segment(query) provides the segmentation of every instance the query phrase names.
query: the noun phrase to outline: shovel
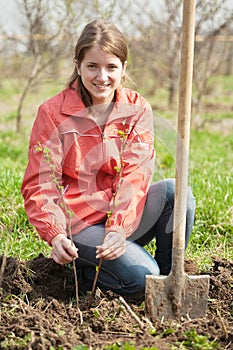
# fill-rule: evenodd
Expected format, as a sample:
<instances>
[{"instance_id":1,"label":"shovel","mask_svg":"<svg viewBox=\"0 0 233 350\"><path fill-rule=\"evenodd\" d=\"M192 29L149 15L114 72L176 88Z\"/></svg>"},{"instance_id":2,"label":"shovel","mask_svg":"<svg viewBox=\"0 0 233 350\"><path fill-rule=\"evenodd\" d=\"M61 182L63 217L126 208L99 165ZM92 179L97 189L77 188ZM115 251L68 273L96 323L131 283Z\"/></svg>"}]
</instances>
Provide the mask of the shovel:
<instances>
[{"instance_id":1,"label":"shovel","mask_svg":"<svg viewBox=\"0 0 233 350\"><path fill-rule=\"evenodd\" d=\"M192 87L193 59L194 43L195 13L195 0L183 0L183 7L182 39L181 48L181 64L179 90L178 127L176 150L176 172L175 197L173 231L172 256L172 265L170 274L167 276L146 276L145 305L147 314L152 318L163 320L174 319L180 319L184 317L190 319L197 318L205 316L208 299L210 277L207 275L189 276L185 273L184 268L185 235L186 219L188 172L189 136Z\"/></svg>"}]
</instances>

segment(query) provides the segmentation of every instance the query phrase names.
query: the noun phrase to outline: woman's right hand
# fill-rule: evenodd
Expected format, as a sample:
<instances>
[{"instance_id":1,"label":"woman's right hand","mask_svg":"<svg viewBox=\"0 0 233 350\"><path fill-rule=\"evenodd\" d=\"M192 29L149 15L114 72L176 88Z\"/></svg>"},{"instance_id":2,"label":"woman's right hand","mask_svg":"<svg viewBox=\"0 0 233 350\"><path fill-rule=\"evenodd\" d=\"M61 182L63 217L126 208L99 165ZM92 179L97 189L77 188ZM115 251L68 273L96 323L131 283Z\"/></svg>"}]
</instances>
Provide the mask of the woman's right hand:
<instances>
[{"instance_id":1,"label":"woman's right hand","mask_svg":"<svg viewBox=\"0 0 233 350\"><path fill-rule=\"evenodd\" d=\"M125 238L121 237L123 236L117 232L113 231L111 231L106 234L104 241L102 245L96 247L96 258L102 258L106 260L113 260L118 258L123 254L125 253L126 247L126 242Z\"/></svg>"},{"instance_id":2,"label":"woman's right hand","mask_svg":"<svg viewBox=\"0 0 233 350\"><path fill-rule=\"evenodd\" d=\"M52 250L51 257L57 263L61 265L66 264L64 263L69 263L74 259L78 258L77 247L75 247L74 243L63 234L58 234L52 239L51 244L53 248Z\"/></svg>"}]
</instances>

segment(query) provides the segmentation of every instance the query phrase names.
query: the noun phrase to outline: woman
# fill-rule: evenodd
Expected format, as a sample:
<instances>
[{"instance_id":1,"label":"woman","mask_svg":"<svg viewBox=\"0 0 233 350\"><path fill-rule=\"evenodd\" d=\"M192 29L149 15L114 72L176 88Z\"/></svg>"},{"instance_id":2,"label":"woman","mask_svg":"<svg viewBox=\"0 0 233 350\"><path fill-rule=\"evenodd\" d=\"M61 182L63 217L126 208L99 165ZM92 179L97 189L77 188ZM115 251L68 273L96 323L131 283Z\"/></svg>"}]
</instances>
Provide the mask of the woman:
<instances>
[{"instance_id":1,"label":"woman","mask_svg":"<svg viewBox=\"0 0 233 350\"><path fill-rule=\"evenodd\" d=\"M174 201L174 179L163 180L151 185L154 168L154 159L153 116L150 105L138 92L120 86L126 75L127 55L127 46L125 38L115 26L104 21L93 21L86 26L80 36L75 49L74 71L65 89L40 106L32 131L29 150L29 160L22 186L22 192L29 221L35 226L42 239L46 240L52 247L52 257L57 264L64 264L76 259L80 290L84 292L91 289L99 259L103 261L97 284L102 290L111 290L119 294L131 296L136 298L144 296L146 275L168 274L171 267L172 233L172 216ZM193 225L195 203L189 190L186 218L186 245ZM143 247L156 237L156 254L153 258Z\"/></svg>"}]
</instances>

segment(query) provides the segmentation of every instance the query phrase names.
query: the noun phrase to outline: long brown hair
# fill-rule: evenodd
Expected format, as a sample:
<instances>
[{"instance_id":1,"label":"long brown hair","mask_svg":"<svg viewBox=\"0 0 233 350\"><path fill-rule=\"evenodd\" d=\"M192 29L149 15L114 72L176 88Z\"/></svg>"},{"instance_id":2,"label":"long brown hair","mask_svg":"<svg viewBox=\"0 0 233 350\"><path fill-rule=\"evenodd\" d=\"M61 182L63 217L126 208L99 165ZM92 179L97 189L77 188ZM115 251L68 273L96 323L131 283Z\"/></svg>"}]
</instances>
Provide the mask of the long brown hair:
<instances>
[{"instance_id":1,"label":"long brown hair","mask_svg":"<svg viewBox=\"0 0 233 350\"><path fill-rule=\"evenodd\" d=\"M116 26L110 23L103 20L94 20L85 26L81 34L75 47L75 61L79 68L87 50L91 48L95 45L98 45L101 49L110 54L112 54L118 57L123 66L127 60L128 53L128 49L126 40L123 34L118 30ZM88 91L83 85L81 77L78 73L76 66L67 84L68 88L73 88L73 83L77 78L77 85L76 89L80 92L84 104L88 107L92 105L92 100L91 96Z\"/></svg>"}]
</instances>

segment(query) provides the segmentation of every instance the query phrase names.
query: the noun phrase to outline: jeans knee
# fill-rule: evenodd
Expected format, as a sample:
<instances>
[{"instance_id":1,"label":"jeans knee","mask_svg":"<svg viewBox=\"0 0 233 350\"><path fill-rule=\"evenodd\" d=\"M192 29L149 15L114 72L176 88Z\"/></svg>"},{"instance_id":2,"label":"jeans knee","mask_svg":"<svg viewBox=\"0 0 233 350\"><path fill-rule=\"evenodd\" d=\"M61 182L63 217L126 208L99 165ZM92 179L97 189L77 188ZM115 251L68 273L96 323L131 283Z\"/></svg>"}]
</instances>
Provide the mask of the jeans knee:
<instances>
[{"instance_id":1,"label":"jeans knee","mask_svg":"<svg viewBox=\"0 0 233 350\"><path fill-rule=\"evenodd\" d=\"M136 298L139 298L144 297L145 294L146 278L147 275L154 275L158 276L160 273L160 271L158 267L152 271L150 271L147 269L143 269L143 267L141 267L141 271L138 271L137 277L131 285L130 288L128 285L128 288L129 294Z\"/></svg>"},{"instance_id":2,"label":"jeans knee","mask_svg":"<svg viewBox=\"0 0 233 350\"><path fill-rule=\"evenodd\" d=\"M189 211L194 212L196 207L195 197L194 197L191 187L188 187L187 198L187 211Z\"/></svg>"},{"instance_id":3,"label":"jeans knee","mask_svg":"<svg viewBox=\"0 0 233 350\"><path fill-rule=\"evenodd\" d=\"M175 190L175 179L171 178L164 180L165 181L166 189L166 198L169 203L172 209L174 206Z\"/></svg>"},{"instance_id":4,"label":"jeans knee","mask_svg":"<svg viewBox=\"0 0 233 350\"><path fill-rule=\"evenodd\" d=\"M144 297L145 293L146 275L142 274L144 275L140 276L142 275L138 275L138 279L133 282L135 283L128 288L127 289L129 290L123 292L124 295L128 295L138 299Z\"/></svg>"},{"instance_id":5,"label":"jeans knee","mask_svg":"<svg viewBox=\"0 0 233 350\"><path fill-rule=\"evenodd\" d=\"M172 207L174 207L175 189L175 179L171 178L164 180L166 185L166 197ZM188 186L187 191L187 211L195 211L196 203L195 204L195 199L190 186Z\"/></svg>"},{"instance_id":6,"label":"jeans knee","mask_svg":"<svg viewBox=\"0 0 233 350\"><path fill-rule=\"evenodd\" d=\"M139 283L136 285L135 286L134 291L132 296L135 298L139 298L137 299L144 297L145 293L145 282L146 284L145 279L143 283Z\"/></svg>"}]
</instances>

